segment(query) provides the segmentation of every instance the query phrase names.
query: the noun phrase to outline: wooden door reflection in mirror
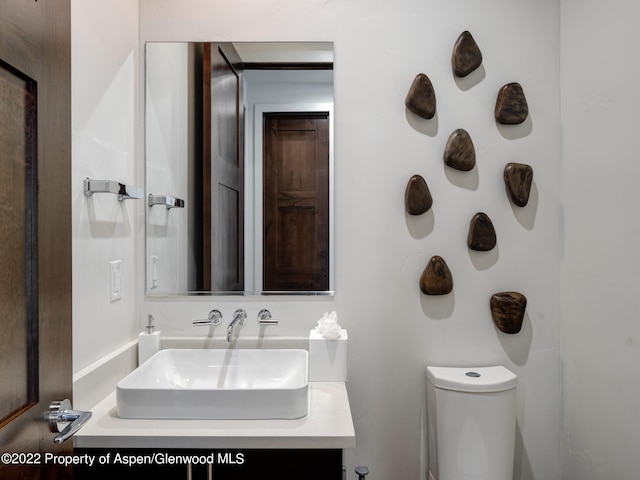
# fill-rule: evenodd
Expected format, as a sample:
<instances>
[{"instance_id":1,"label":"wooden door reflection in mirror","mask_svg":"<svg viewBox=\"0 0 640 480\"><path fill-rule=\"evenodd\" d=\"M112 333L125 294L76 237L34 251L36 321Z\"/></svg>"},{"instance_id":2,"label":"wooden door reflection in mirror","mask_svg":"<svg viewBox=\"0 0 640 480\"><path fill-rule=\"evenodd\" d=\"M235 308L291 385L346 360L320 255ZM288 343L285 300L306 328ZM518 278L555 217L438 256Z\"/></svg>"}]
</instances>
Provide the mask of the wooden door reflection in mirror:
<instances>
[{"instance_id":1,"label":"wooden door reflection in mirror","mask_svg":"<svg viewBox=\"0 0 640 480\"><path fill-rule=\"evenodd\" d=\"M244 287L244 238L243 229L244 207L244 160L241 146L243 117L241 80L242 63L232 43L204 43L203 48L203 154L202 161L203 199L202 203L203 253L203 290L224 291L242 291Z\"/></svg>"},{"instance_id":2,"label":"wooden door reflection in mirror","mask_svg":"<svg viewBox=\"0 0 640 480\"><path fill-rule=\"evenodd\" d=\"M270 113L264 115L263 196L263 249L263 291L323 291L329 288L329 113Z\"/></svg>"}]
</instances>

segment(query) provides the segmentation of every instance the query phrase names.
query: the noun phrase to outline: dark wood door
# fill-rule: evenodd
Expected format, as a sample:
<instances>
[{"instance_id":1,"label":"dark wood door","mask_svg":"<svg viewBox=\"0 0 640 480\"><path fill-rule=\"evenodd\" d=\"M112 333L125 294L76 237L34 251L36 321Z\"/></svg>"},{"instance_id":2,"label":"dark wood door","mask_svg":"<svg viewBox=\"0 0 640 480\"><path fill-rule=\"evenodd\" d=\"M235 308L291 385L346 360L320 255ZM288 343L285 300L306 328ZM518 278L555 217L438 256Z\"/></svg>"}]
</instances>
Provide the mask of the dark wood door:
<instances>
[{"instance_id":1,"label":"dark wood door","mask_svg":"<svg viewBox=\"0 0 640 480\"><path fill-rule=\"evenodd\" d=\"M204 188L203 212L204 238L203 242L205 271L204 276L204 290L225 291L244 290L244 167L242 130L243 120L241 70L241 62L239 56L231 44L212 44L205 45L204 54L205 61L204 110L204 143L203 178L210 188Z\"/></svg>"},{"instance_id":2,"label":"dark wood door","mask_svg":"<svg viewBox=\"0 0 640 480\"><path fill-rule=\"evenodd\" d=\"M71 471L45 462L45 453L66 454L72 451L71 441L56 446L43 416L52 401L71 398L72 384L71 340L71 208L70 25L70 0L2 0L0 19L0 250L0 329L0 453L5 454L0 462L0 478L13 479L70 478Z\"/></svg>"},{"instance_id":3,"label":"dark wood door","mask_svg":"<svg viewBox=\"0 0 640 480\"><path fill-rule=\"evenodd\" d=\"M328 113L282 114L264 114L263 202L263 290L268 291L323 291L329 289L329 160Z\"/></svg>"}]
</instances>

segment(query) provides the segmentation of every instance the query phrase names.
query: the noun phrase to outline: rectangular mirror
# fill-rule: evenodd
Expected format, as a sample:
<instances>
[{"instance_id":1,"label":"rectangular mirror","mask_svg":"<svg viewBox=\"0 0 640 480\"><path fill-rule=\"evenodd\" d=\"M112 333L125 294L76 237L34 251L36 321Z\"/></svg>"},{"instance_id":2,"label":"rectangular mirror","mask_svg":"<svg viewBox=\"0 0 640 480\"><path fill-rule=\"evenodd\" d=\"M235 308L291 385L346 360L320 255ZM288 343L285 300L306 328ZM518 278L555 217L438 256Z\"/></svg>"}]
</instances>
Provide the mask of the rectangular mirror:
<instances>
[{"instance_id":1,"label":"rectangular mirror","mask_svg":"<svg viewBox=\"0 0 640 480\"><path fill-rule=\"evenodd\" d=\"M146 293L151 296L239 294L331 295L334 291L333 254L333 43L324 42L150 42L145 45L145 144L146 166Z\"/></svg>"}]
</instances>

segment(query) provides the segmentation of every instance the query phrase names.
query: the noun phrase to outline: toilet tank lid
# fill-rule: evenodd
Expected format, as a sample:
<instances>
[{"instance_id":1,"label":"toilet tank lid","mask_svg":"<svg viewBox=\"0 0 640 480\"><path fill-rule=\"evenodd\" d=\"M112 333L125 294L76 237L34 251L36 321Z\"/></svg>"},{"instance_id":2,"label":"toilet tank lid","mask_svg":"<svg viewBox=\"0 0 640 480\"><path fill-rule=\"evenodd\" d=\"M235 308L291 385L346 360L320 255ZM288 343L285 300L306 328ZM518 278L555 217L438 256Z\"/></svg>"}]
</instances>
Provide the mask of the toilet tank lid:
<instances>
[{"instance_id":1,"label":"toilet tank lid","mask_svg":"<svg viewBox=\"0 0 640 480\"><path fill-rule=\"evenodd\" d=\"M441 367L427 366L427 379L437 388L465 392L498 392L512 389L517 386L517 377L513 372L502 366L478 367Z\"/></svg>"}]
</instances>

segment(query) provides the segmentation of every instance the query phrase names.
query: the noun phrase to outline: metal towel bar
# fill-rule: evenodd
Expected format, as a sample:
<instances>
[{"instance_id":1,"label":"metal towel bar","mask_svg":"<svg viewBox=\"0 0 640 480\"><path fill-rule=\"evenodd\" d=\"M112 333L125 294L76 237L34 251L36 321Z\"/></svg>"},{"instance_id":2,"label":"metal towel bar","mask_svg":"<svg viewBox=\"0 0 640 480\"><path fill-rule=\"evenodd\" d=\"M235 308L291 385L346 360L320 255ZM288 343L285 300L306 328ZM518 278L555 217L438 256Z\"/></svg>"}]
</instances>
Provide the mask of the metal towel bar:
<instances>
[{"instance_id":1,"label":"metal towel bar","mask_svg":"<svg viewBox=\"0 0 640 480\"><path fill-rule=\"evenodd\" d=\"M140 199L143 195L143 190L138 187L127 185L111 180L94 180L88 177L83 178L84 194L89 197L95 193L110 193L118 195L118 200L121 201L128 199Z\"/></svg>"},{"instance_id":2,"label":"metal towel bar","mask_svg":"<svg viewBox=\"0 0 640 480\"><path fill-rule=\"evenodd\" d=\"M166 209L177 208L184 208L185 203L184 200L174 197L166 195L154 195L150 193L148 196L148 206L159 205L165 205Z\"/></svg>"}]
</instances>

